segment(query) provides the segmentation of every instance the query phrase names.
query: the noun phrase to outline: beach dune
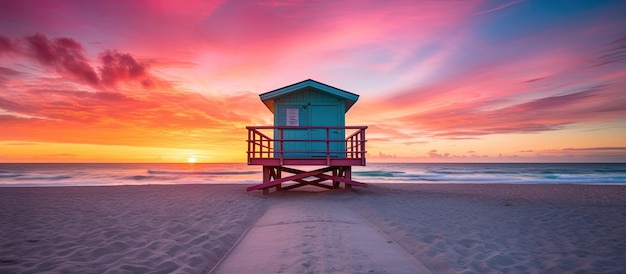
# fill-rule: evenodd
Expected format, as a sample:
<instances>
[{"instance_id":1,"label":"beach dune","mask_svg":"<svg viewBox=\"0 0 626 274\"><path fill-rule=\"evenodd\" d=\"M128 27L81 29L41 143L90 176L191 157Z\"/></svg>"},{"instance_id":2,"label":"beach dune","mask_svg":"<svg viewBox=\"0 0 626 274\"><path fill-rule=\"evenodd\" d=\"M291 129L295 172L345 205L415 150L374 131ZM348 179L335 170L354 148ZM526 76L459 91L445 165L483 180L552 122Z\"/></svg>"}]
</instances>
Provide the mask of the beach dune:
<instances>
[{"instance_id":1,"label":"beach dune","mask_svg":"<svg viewBox=\"0 0 626 274\"><path fill-rule=\"evenodd\" d=\"M246 248L246 238L254 238L255 229L272 226L279 227L299 249L277 250L268 235L266 253L286 252L282 263L295 262L284 273L305 269L327 271L335 269L349 272L370 271L374 273L394 272L384 266L388 263L383 252L370 260L365 259L373 247L393 252L424 272L453 273L552 272L620 273L626 271L626 186L570 185L440 184L374 184L365 189L320 191L307 189L275 193L265 197L259 192L246 193L243 185L189 185L143 186L18 188L0 188L0 272L96 272L100 273L173 272L201 273L219 270ZM281 267L281 261L275 261L272 269L256 267L258 273L271 272ZM236 267L254 266L256 260L242 260Z\"/></svg>"}]
</instances>

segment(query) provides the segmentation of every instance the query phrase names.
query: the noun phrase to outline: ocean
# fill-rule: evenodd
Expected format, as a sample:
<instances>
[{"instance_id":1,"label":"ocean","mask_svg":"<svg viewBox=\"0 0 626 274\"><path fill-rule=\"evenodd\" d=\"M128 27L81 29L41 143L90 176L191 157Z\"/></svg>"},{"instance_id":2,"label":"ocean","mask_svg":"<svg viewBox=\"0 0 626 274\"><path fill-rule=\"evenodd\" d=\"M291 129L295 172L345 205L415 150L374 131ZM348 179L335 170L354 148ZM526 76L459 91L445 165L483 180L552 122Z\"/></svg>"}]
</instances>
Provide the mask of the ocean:
<instances>
[{"instance_id":1,"label":"ocean","mask_svg":"<svg viewBox=\"0 0 626 274\"><path fill-rule=\"evenodd\" d=\"M137 163L127 164L99 164L84 163L68 164L64 163L44 164L0 164L0 187L74 186L137 185L165 184L256 184L261 182L261 166L249 166L243 163L205 164L201 163L187 164ZM366 183L456 183L479 184L497 183L516 184L581 184L626 185L626 164L620 163L447 163L373 163L363 167L353 167L353 179Z\"/></svg>"}]
</instances>

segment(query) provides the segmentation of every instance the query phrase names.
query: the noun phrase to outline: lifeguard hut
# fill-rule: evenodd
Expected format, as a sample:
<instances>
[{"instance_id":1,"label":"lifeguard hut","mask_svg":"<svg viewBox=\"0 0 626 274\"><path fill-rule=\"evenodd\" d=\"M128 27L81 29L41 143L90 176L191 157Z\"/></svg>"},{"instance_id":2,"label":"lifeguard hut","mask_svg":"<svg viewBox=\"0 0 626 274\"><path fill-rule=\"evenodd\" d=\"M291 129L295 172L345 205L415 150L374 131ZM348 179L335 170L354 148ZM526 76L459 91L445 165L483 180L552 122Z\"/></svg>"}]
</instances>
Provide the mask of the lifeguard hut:
<instances>
[{"instance_id":1,"label":"lifeguard hut","mask_svg":"<svg viewBox=\"0 0 626 274\"><path fill-rule=\"evenodd\" d=\"M262 189L264 194L269 194L270 188L275 187L276 190L285 190L310 185L329 189L338 188L343 182L346 189L356 186L366 187L366 184L352 180L352 166L366 166L365 133L367 126L345 126L345 114L358 100L359 95L309 79L285 87L261 94L260 99L274 115L274 126L248 126L248 140L247 161L248 165L263 165L263 183L246 188L249 191ZM311 171L299 170L292 166L325 166ZM283 187L283 183L296 182ZM282 175L289 172L289 176Z\"/></svg>"}]
</instances>

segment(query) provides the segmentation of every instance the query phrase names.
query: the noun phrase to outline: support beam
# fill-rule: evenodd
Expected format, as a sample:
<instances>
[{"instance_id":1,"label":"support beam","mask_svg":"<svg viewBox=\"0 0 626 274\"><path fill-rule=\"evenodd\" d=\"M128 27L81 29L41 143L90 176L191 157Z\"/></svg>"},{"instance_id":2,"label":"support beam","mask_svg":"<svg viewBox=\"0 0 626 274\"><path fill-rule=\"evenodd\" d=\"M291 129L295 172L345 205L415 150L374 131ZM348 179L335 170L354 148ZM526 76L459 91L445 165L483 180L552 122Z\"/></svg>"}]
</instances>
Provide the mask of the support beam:
<instances>
[{"instance_id":1,"label":"support beam","mask_svg":"<svg viewBox=\"0 0 626 274\"><path fill-rule=\"evenodd\" d=\"M292 169L287 170L283 167L279 167L288 172L292 172L288 170L298 171L298 174L277 179L271 181L269 178L269 172L264 166L264 183L258 185L252 186L247 188L247 191L251 191L264 188L269 187L275 186L284 182L291 181L317 175L332 170L332 167L329 167L312 171L305 172L303 171ZM266 177L266 171L268 175ZM265 180L268 177L268 181Z\"/></svg>"},{"instance_id":2,"label":"support beam","mask_svg":"<svg viewBox=\"0 0 626 274\"><path fill-rule=\"evenodd\" d=\"M282 166L263 166L263 183L256 185L247 188L247 191L262 189L264 195L269 194L269 188L275 187L277 191L282 190L287 190L309 185L315 186L328 189L338 188L340 183L344 183L346 189L350 189L353 186L367 187L367 184L352 180L351 175L351 166L331 166L310 171L305 171ZM290 181L296 181L298 184L282 187L282 183ZM282 177L282 171L294 174L290 176ZM331 181L331 185L322 184L322 182L327 181ZM304 180L309 177L313 177L318 178L313 180ZM331 171L331 174L324 174Z\"/></svg>"}]
</instances>

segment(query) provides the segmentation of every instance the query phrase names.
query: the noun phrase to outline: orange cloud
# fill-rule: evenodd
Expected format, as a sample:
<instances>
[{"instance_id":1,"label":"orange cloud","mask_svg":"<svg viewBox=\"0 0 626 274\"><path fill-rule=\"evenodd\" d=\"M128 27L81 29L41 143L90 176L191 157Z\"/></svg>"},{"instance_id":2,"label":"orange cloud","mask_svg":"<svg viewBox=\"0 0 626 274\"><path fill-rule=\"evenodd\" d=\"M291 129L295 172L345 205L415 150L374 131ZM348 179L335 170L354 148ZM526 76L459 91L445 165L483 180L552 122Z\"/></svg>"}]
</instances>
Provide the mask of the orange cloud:
<instances>
[{"instance_id":1,"label":"orange cloud","mask_svg":"<svg viewBox=\"0 0 626 274\"><path fill-rule=\"evenodd\" d=\"M176 89L176 86L151 75L148 65L140 63L131 55L108 50L101 54L100 76L96 74L87 61L81 44L70 38L57 38L50 40L38 33L25 39L30 47L23 51L22 58L35 58L45 68L51 67L64 78L33 77L30 73L4 68L0 71L0 76L11 80L10 92L0 93L0 120L6 133L2 135L1 140L16 140L46 142L166 147L179 147L202 146L206 142L213 142L215 147L221 144L241 143L235 147L244 147L244 141L231 136L245 136L243 125L267 120L264 116L258 114L266 111L255 94L219 95L206 95ZM90 86L71 85L85 83Z\"/></svg>"}]
</instances>

